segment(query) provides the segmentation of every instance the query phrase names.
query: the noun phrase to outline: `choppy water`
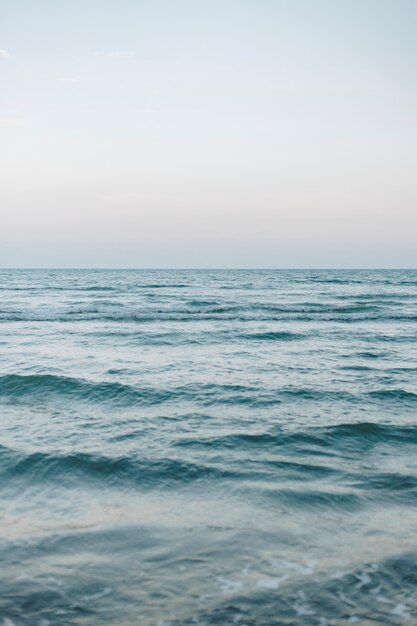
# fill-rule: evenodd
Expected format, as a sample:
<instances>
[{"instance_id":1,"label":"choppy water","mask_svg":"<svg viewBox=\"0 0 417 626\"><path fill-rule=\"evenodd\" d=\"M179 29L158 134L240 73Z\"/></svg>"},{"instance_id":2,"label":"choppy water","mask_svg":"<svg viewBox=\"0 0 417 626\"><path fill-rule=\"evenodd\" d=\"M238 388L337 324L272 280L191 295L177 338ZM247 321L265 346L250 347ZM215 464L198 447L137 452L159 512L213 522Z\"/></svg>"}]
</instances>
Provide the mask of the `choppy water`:
<instances>
[{"instance_id":1,"label":"choppy water","mask_svg":"<svg viewBox=\"0 0 417 626\"><path fill-rule=\"evenodd\" d=\"M16 271L0 271L0 621L5 626L132 625L157 626L224 626L417 624L417 481L417 271Z\"/></svg>"}]
</instances>

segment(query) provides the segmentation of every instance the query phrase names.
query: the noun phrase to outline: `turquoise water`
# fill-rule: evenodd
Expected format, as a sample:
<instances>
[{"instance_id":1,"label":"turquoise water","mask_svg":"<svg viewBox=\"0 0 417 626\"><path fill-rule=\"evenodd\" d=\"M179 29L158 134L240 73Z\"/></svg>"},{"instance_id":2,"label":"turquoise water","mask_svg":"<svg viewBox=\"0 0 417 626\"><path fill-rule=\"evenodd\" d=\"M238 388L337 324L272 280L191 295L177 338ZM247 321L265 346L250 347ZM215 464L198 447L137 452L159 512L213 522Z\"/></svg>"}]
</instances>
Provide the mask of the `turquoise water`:
<instances>
[{"instance_id":1,"label":"turquoise water","mask_svg":"<svg viewBox=\"0 0 417 626\"><path fill-rule=\"evenodd\" d=\"M417 447L417 271L4 271L0 271L0 622L5 626L129 625L160 626L216 625L263 626L282 625L417 624Z\"/></svg>"}]
</instances>

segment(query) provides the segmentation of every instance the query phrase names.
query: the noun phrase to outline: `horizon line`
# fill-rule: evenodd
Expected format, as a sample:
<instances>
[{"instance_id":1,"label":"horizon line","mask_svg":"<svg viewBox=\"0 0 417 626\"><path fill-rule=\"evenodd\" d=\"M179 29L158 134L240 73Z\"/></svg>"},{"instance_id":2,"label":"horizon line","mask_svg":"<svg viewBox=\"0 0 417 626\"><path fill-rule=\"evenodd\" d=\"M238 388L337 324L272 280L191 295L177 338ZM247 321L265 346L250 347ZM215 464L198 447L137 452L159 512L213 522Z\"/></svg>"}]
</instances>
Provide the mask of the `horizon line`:
<instances>
[{"instance_id":1,"label":"horizon line","mask_svg":"<svg viewBox=\"0 0 417 626\"><path fill-rule=\"evenodd\" d=\"M48 266L44 267L0 267L0 271L95 271L417 271L417 267L109 267L59 267Z\"/></svg>"}]
</instances>

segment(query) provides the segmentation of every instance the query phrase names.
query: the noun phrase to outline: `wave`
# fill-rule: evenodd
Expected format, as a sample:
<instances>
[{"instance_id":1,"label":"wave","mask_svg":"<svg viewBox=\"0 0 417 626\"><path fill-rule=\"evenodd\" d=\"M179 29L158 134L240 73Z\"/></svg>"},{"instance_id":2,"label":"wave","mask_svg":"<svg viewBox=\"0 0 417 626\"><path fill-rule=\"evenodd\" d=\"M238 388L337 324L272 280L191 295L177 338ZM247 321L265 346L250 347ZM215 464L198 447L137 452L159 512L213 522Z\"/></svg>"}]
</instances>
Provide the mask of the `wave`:
<instances>
[{"instance_id":1,"label":"wave","mask_svg":"<svg viewBox=\"0 0 417 626\"><path fill-rule=\"evenodd\" d=\"M130 323L174 322L214 322L218 321L243 322L253 321L268 322L332 322L348 324L354 324L360 322L397 322L412 323L417 321L417 316L413 314L405 315L380 314L376 311L365 313L358 311L352 311L347 315L346 312L318 311L293 312L289 311L250 309L243 310L221 307L203 310L194 310L176 311L162 310L153 312L145 308L140 311L121 311L114 310L118 303L106 304L106 309L101 309L98 302L97 305L79 309L62 311L58 310L47 311L39 310L35 311L25 310L0 310L0 322L32 322L36 323L53 322L71 322L84 321Z\"/></svg>"},{"instance_id":2,"label":"wave","mask_svg":"<svg viewBox=\"0 0 417 626\"><path fill-rule=\"evenodd\" d=\"M34 550L30 564L42 555L49 555L41 563L51 561L50 553L65 564L65 577L59 578L61 568L50 566L49 575L12 577L12 584L3 579L2 617L4 626L15 624L52 624L56 626L68 626L75 623L102 624L174 624L178 626L208 626L244 623L259 626L285 625L300 626L315 626L329 624L413 624L417 610L415 562L417 553L408 546L405 553L401 543L390 556L383 550L369 562L365 554L360 558L334 563L335 559L307 560L310 554L307 542L303 542L304 553L294 559L283 550L279 560L262 559L262 569L255 560L248 561L251 568L237 569L242 562L234 557L251 554L246 543L232 556L226 566L219 545L213 544L203 553L198 541L205 547L205 542L199 530L194 530L188 544L177 534L160 530L159 535L148 525L142 524L139 531L137 526L107 529L75 530L39 538L31 545L12 546L21 560L28 559L28 549ZM153 556L151 575L147 566L141 576L123 576L120 571L138 571L138 554L146 565ZM79 554L77 567L69 568L65 559L67 554ZM148 619L138 621L138 601L143 612L151 615ZM180 590L182 610L178 619L178 590ZM181 572L193 568L193 574L187 573L184 584ZM175 619L169 622L158 618L172 615ZM100 556L98 563L92 558L97 550ZM119 553L123 556L123 570L118 561ZM210 558L216 560L217 570L212 565ZM177 538L177 551L171 548ZM161 611L161 595L165 611ZM270 541L268 555L273 547ZM109 553L104 555L104 545Z\"/></svg>"},{"instance_id":3,"label":"wave","mask_svg":"<svg viewBox=\"0 0 417 626\"><path fill-rule=\"evenodd\" d=\"M387 356L387 353L378 351L377 352L373 351L374 352L366 351L356 352L356 356L368 359L376 359L383 358Z\"/></svg>"},{"instance_id":4,"label":"wave","mask_svg":"<svg viewBox=\"0 0 417 626\"><path fill-rule=\"evenodd\" d=\"M267 388L246 385L207 383L191 383L170 388L152 387L141 387L137 385L110 381L94 381L47 373L37 374L7 374L0 377L0 397L7 401L20 402L58 398L95 402L109 402L132 406L139 405L151 406L173 401L191 402L198 405L208 406L213 405L244 405L258 408L277 405L284 402L301 401L348 401L352 403L360 400L360 396L356 396L347 392L322 389L295 387Z\"/></svg>"},{"instance_id":5,"label":"wave","mask_svg":"<svg viewBox=\"0 0 417 626\"><path fill-rule=\"evenodd\" d=\"M254 448L275 450L286 448L290 451L316 454L320 452L331 456L347 447L352 451L358 443L360 448L381 442L389 443L390 441L394 443L417 444L417 426L403 425L382 424L374 422L358 422L338 424L326 427L307 428L301 431L290 431L280 428L269 431L254 433L242 432L204 438L186 438L178 439L175 445L181 447L191 447L242 450Z\"/></svg>"},{"instance_id":6,"label":"wave","mask_svg":"<svg viewBox=\"0 0 417 626\"><path fill-rule=\"evenodd\" d=\"M386 401L417 402L417 394L401 388L387 389L377 389L358 396L343 390L309 388L305 387L287 387L267 388L236 384L192 383L171 388L147 387L112 381L95 381L48 373L34 373L32 374L7 374L0 376L0 397L16 400L23 399L27 396L36 397L60 396L93 401L115 401L131 404L159 404L172 400L188 400L202 403L233 404L247 404L255 406L261 406L293 400L334 401L362 402L379 400ZM275 334L267 334L263 339L277 340ZM278 341L283 338L278 334ZM284 335L284 340L289 338Z\"/></svg>"},{"instance_id":7,"label":"wave","mask_svg":"<svg viewBox=\"0 0 417 626\"><path fill-rule=\"evenodd\" d=\"M416 299L416 293L392 291L390 292L380 292L374 293L364 292L366 293L331 294L333 299L343 301L368 301L374 303L376 302L384 305L397 304L399 300Z\"/></svg>"},{"instance_id":8,"label":"wave","mask_svg":"<svg viewBox=\"0 0 417 626\"><path fill-rule=\"evenodd\" d=\"M413 402L413 403L417 401L417 394L400 388L394 389L387 389L375 390L368 393L369 397L381 400L408 402Z\"/></svg>"},{"instance_id":9,"label":"wave","mask_svg":"<svg viewBox=\"0 0 417 626\"><path fill-rule=\"evenodd\" d=\"M376 497L379 497L380 493L385 491L390 493L394 493L397 500L405 496L407 499L414 498L417 493L417 476L408 474L404 474L397 472L379 472L370 476L369 473L364 476L352 485L367 490L372 497L374 490Z\"/></svg>"},{"instance_id":10,"label":"wave","mask_svg":"<svg viewBox=\"0 0 417 626\"><path fill-rule=\"evenodd\" d=\"M380 370L373 368L369 366L361 365L346 365L338 367L340 370L353 371L372 371L376 372L380 371Z\"/></svg>"},{"instance_id":11,"label":"wave","mask_svg":"<svg viewBox=\"0 0 417 626\"><path fill-rule=\"evenodd\" d=\"M28 286L22 287L17 286L9 287L11 286L4 287L0 286L0 291L8 291L13 292L17 291L28 292L53 292L57 291L74 292L99 292L120 291L119 287L104 286L100 285L95 286L93 285L84 287L70 286L56 286L58 285L50 286L46 285L42 285L37 287L32 286Z\"/></svg>"},{"instance_id":12,"label":"wave","mask_svg":"<svg viewBox=\"0 0 417 626\"><path fill-rule=\"evenodd\" d=\"M14 401L24 400L27 395L31 398L46 398L52 396L60 396L66 398L70 396L76 399L94 401L115 401L132 404L146 403L148 404L161 403L167 400L170 394L162 390L138 389L128 385L116 382L93 382L82 379L48 374L8 374L0 377L0 397L8 398Z\"/></svg>"},{"instance_id":13,"label":"wave","mask_svg":"<svg viewBox=\"0 0 417 626\"><path fill-rule=\"evenodd\" d=\"M380 558L374 557L372 562L358 559L343 567L342 563L324 566L322 562L312 576L312 569L305 568L294 562L283 560L277 562L277 568L259 580L258 585L248 586L244 577L233 593L233 588L222 598L209 607L202 607L191 618L180 622L185 626L190 626L194 623L205 625L243 623L264 626L279 625L306 626L331 624L338 625L356 623L363 626L374 623L388 625L412 623L415 619L417 608L415 593L416 578L415 571L416 552L407 547L407 552L401 552L401 542L398 553L386 559L382 550Z\"/></svg>"},{"instance_id":14,"label":"wave","mask_svg":"<svg viewBox=\"0 0 417 626\"><path fill-rule=\"evenodd\" d=\"M417 476L398 472L362 469L340 465L340 458L360 458L374 446L393 444L397 450L400 443L408 446L417 444L417 427L388 425L363 422L355 424L345 424L294 432L279 430L257 433L239 433L203 438L183 438L176 441L169 456L153 458L145 453L133 452L128 454L110 455L89 451L55 450L37 451L18 449L0 445L0 476L7 481L26 479L31 484L47 481L58 482L68 486L80 484L80 480L104 482L109 486L125 483L146 487L166 487L172 484L183 484L206 479L212 481L237 480L243 491L255 491L254 497L273 498L289 505L357 507L362 497L379 499L383 492L393 492L398 499L409 499L417 490ZM173 451L177 448L190 448L188 455L196 446L205 452L178 457ZM239 460L239 454L250 452L251 456L243 465ZM286 481L296 481L300 487L289 489ZM254 456L254 450L262 450L262 457ZM359 493L345 489L360 489ZM302 488L304 481L310 481ZM319 490L317 480L322 485Z\"/></svg>"},{"instance_id":15,"label":"wave","mask_svg":"<svg viewBox=\"0 0 417 626\"><path fill-rule=\"evenodd\" d=\"M76 484L81 477L91 479L105 479L106 483L111 484L122 481L132 481L144 486L162 485L168 483L186 483L197 480L206 479L224 479L231 478L237 475L229 470L197 463L188 462L177 459L140 459L129 456L120 456L114 457L84 452L61 453L53 452L27 452L0 446L0 474L10 479L24 477L34 481L41 481L50 480Z\"/></svg>"},{"instance_id":16,"label":"wave","mask_svg":"<svg viewBox=\"0 0 417 626\"><path fill-rule=\"evenodd\" d=\"M0 311L0 320L5 321L63 322L88 321L131 322L143 323L157 321L192 322L197 321L314 321L350 323L373 320L403 322L414 322L417 318L415 312L400 308L402 304L391 300L385 301L382 294L352 294L348 296L334 295L306 294L303 299L285 301L285 294L277 292L273 299L264 300L255 292L247 298L238 294L224 300L219 298L217 293L209 290L201 296L191 292L183 296L179 293L161 295L158 301L154 299L154 289L179 288L181 284L169 285L155 283L146 285L122 285L118 287L111 285L57 286L56 290L73 291L74 298L64 295L53 299L50 287L36 288L48 297L48 307L43 303L37 303L29 292L27 298L3 302ZM83 299L81 292L87 293ZM108 293L108 299L102 299ZM403 297L412 297L409 293ZM79 291L79 298L74 293Z\"/></svg>"},{"instance_id":17,"label":"wave","mask_svg":"<svg viewBox=\"0 0 417 626\"><path fill-rule=\"evenodd\" d=\"M320 403L333 402L337 403L344 402L352 406L358 404L366 406L367 404L400 402L403 406L414 405L417 401L417 394L401 387L380 389L354 394L346 390L340 389L305 387L281 387L273 388L234 384L202 383L195 382L171 387L162 387L144 386L132 381L131 383L105 380L97 381L49 373L32 373L28 374L5 374L0 377L0 399L6 402L22 403L66 399L77 401L95 403L109 403L126 406L148 406L159 405L170 402L188 402L195 405L208 406L222 405L237 406L246 406L255 408L270 407L284 403L316 402ZM292 336L283 336L269 333L261 336L260 341L268 340L272 341L293 340ZM343 369L364 370L370 369L365 366L354 365ZM120 372L111 370L109 376ZM254 340L260 338L255 334Z\"/></svg>"},{"instance_id":18,"label":"wave","mask_svg":"<svg viewBox=\"0 0 417 626\"><path fill-rule=\"evenodd\" d=\"M361 496L352 492L340 492L328 490L308 489L306 488L301 490L291 489L271 488L264 491L263 496L267 495L271 499L278 502L282 505L292 506L290 508L299 507L303 509L315 509L326 508L339 510L355 511L362 507L363 504Z\"/></svg>"},{"instance_id":19,"label":"wave","mask_svg":"<svg viewBox=\"0 0 417 626\"><path fill-rule=\"evenodd\" d=\"M153 283L144 283L142 284L137 284L133 285L132 289L179 289L190 288L190 285L185 283L173 283L169 284Z\"/></svg>"},{"instance_id":20,"label":"wave","mask_svg":"<svg viewBox=\"0 0 417 626\"><path fill-rule=\"evenodd\" d=\"M264 331L266 332L243 333L238 336L244 339L259 341L286 341L297 340L306 336L304 334L287 331Z\"/></svg>"}]
</instances>

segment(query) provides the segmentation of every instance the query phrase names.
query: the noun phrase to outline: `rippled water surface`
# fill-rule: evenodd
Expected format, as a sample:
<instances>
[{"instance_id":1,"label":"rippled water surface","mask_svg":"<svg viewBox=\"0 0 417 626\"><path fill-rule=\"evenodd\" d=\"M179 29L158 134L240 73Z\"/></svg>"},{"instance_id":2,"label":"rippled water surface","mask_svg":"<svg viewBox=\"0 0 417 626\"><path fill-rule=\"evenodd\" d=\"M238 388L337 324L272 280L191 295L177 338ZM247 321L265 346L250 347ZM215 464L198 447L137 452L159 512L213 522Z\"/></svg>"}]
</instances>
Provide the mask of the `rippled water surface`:
<instances>
[{"instance_id":1,"label":"rippled water surface","mask_svg":"<svg viewBox=\"0 0 417 626\"><path fill-rule=\"evenodd\" d=\"M380 625L417 624L417 375L417 271L4 271L0 271L0 623L5 626L130 625L157 626Z\"/></svg>"}]
</instances>

